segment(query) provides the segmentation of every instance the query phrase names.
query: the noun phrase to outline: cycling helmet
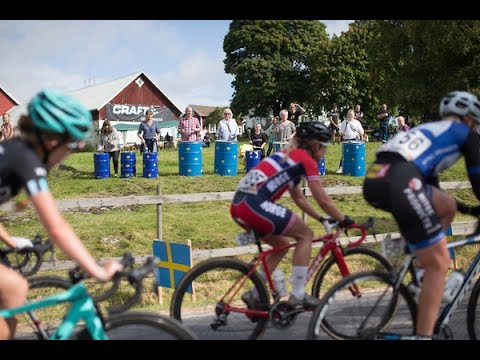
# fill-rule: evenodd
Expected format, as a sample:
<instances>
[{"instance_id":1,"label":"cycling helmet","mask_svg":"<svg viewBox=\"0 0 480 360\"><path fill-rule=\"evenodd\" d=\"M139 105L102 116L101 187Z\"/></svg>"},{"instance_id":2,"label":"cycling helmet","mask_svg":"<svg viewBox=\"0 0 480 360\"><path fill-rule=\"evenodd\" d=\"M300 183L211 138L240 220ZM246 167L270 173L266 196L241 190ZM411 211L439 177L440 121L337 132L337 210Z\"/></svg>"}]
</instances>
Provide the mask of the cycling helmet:
<instances>
[{"instance_id":1,"label":"cycling helmet","mask_svg":"<svg viewBox=\"0 0 480 360\"><path fill-rule=\"evenodd\" d=\"M32 99L28 106L28 109L34 125L38 130L52 133L56 133L66 135L75 140L82 140L86 138L92 126L92 117L90 111L82 104L77 100L69 96L50 89L44 89Z\"/></svg>"},{"instance_id":2,"label":"cycling helmet","mask_svg":"<svg viewBox=\"0 0 480 360\"><path fill-rule=\"evenodd\" d=\"M476 96L468 92L462 91L453 91L441 100L439 110L440 116L455 115L462 117L467 115L471 115L475 119L477 123L480 123L480 102Z\"/></svg>"},{"instance_id":3,"label":"cycling helmet","mask_svg":"<svg viewBox=\"0 0 480 360\"><path fill-rule=\"evenodd\" d=\"M318 121L312 121L310 122L303 122L299 124L296 135L300 138L305 139L314 139L320 141L323 145L327 145L331 140L331 133L329 129L322 123Z\"/></svg>"}]
</instances>

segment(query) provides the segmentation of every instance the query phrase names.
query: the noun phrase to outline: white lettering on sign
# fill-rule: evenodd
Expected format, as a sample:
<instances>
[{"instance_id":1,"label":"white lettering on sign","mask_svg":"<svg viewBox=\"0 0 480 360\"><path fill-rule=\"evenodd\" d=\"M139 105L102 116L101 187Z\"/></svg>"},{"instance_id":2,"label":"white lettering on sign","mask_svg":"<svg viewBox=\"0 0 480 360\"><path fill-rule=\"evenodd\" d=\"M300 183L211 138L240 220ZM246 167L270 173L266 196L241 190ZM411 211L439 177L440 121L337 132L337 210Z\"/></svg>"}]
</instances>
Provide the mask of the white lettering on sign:
<instances>
[{"instance_id":1,"label":"white lettering on sign","mask_svg":"<svg viewBox=\"0 0 480 360\"><path fill-rule=\"evenodd\" d=\"M152 110L153 114L153 115L157 115L158 111L155 107L151 106L148 106L122 105L117 104L112 107L113 114L132 115L145 115L147 110Z\"/></svg>"}]
</instances>

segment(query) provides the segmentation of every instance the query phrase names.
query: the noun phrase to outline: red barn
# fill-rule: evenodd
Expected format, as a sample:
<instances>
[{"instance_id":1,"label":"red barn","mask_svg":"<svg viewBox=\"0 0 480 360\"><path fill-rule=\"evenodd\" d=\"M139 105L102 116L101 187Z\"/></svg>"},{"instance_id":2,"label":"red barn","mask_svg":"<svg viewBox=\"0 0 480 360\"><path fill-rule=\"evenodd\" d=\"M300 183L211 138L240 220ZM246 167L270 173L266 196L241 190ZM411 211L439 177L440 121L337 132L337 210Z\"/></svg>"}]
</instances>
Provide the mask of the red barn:
<instances>
[{"instance_id":1,"label":"red barn","mask_svg":"<svg viewBox=\"0 0 480 360\"><path fill-rule=\"evenodd\" d=\"M12 95L7 92L5 88L0 85L0 116L7 112L14 107L21 104L12 96Z\"/></svg>"}]
</instances>

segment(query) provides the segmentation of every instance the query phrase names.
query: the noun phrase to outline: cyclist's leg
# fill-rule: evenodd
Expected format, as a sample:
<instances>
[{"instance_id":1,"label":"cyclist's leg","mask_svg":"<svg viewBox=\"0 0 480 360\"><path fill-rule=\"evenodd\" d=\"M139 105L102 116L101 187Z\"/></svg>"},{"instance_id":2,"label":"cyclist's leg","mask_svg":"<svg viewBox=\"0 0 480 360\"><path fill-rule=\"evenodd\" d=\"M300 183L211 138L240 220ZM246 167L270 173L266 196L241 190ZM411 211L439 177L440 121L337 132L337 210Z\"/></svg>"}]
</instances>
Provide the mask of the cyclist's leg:
<instances>
[{"instance_id":1,"label":"cyclist's leg","mask_svg":"<svg viewBox=\"0 0 480 360\"><path fill-rule=\"evenodd\" d=\"M0 265L0 308L4 309L7 308L11 308L23 305L26 299L28 291L28 283L26 279L13 270L1 264ZM11 318L9 319L0 319L0 339L12 339L14 334L17 322L16 318Z\"/></svg>"},{"instance_id":2,"label":"cyclist's leg","mask_svg":"<svg viewBox=\"0 0 480 360\"><path fill-rule=\"evenodd\" d=\"M393 206L393 213L398 223L402 234L408 243L410 248L415 254L424 270L422 285L418 303L417 328L417 335L424 336L432 336L435 323L440 306L450 259L446 244L446 236L444 226L448 226L456 209L455 200L449 195L432 186L425 184L412 172L406 167L405 172L408 182L398 174L399 180L399 190L402 195L398 196Z\"/></svg>"}]
</instances>

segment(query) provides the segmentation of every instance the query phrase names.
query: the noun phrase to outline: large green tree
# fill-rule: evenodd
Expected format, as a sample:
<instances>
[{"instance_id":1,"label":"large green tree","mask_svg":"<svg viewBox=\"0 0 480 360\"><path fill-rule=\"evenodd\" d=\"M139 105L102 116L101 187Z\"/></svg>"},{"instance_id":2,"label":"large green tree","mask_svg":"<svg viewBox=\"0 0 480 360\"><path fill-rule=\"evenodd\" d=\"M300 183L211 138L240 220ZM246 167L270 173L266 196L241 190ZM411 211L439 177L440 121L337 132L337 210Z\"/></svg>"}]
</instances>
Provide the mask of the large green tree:
<instances>
[{"instance_id":1,"label":"large green tree","mask_svg":"<svg viewBox=\"0 0 480 360\"><path fill-rule=\"evenodd\" d=\"M313 55L320 52L326 47L329 40L325 30L325 25L316 20L233 20L230 25L229 31L224 40L223 48L226 55L224 62L226 72L235 76L233 83L234 92L231 107L235 113L244 115L267 116L272 110L275 115L283 108L287 107L289 102L294 101L304 103L312 89L311 73L310 69Z\"/></svg>"},{"instance_id":2,"label":"large green tree","mask_svg":"<svg viewBox=\"0 0 480 360\"><path fill-rule=\"evenodd\" d=\"M426 113L437 114L439 100L448 92L452 90L467 90L478 94L480 89L480 20L430 20L426 21L408 20L382 21L378 20L375 25L378 36L371 43L369 47L372 81L380 86L377 90L377 96L382 98L389 103L398 104L403 112L418 116Z\"/></svg>"}]
</instances>

